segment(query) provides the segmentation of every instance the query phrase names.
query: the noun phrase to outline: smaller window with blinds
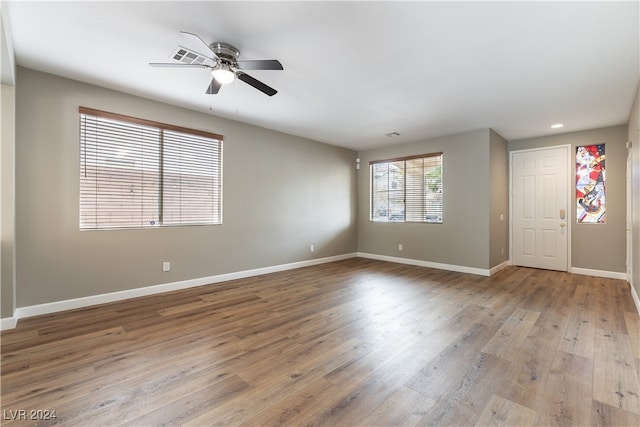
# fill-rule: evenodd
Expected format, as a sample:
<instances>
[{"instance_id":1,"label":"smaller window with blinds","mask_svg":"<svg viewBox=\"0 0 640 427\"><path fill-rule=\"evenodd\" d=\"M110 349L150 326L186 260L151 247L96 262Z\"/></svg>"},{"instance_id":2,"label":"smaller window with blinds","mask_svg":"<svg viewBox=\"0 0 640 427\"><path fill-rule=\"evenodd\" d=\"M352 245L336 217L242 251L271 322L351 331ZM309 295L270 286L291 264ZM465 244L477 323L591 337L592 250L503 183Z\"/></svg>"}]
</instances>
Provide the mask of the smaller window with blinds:
<instances>
[{"instance_id":1,"label":"smaller window with blinds","mask_svg":"<svg viewBox=\"0 0 640 427\"><path fill-rule=\"evenodd\" d=\"M422 155L375 161L370 162L370 220L376 222L406 222L443 223L443 176L442 172L443 160L442 152Z\"/></svg>"},{"instance_id":2,"label":"smaller window with blinds","mask_svg":"<svg viewBox=\"0 0 640 427\"><path fill-rule=\"evenodd\" d=\"M80 229L142 228L164 226L222 224L222 136L214 134L116 114L80 107Z\"/></svg>"}]
</instances>

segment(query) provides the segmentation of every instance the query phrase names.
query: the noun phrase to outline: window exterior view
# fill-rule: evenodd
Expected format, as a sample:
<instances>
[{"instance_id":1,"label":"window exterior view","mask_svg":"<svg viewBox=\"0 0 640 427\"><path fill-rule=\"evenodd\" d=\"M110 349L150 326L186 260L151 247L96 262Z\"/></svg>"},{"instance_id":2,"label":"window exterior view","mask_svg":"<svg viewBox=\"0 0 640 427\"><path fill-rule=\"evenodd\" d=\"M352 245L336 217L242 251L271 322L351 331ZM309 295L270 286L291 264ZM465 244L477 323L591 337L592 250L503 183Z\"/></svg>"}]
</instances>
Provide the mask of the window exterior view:
<instances>
[{"instance_id":1,"label":"window exterior view","mask_svg":"<svg viewBox=\"0 0 640 427\"><path fill-rule=\"evenodd\" d=\"M222 220L222 140L214 135L208 136L186 130L175 130L140 120L113 117L114 115L97 112L81 113L80 175L80 229L136 228L179 225L221 224Z\"/></svg>"},{"instance_id":2,"label":"window exterior view","mask_svg":"<svg viewBox=\"0 0 640 427\"><path fill-rule=\"evenodd\" d=\"M371 221L378 222L409 222L442 223L443 219L443 203L442 152L417 156L370 162L371 190Z\"/></svg>"}]
</instances>

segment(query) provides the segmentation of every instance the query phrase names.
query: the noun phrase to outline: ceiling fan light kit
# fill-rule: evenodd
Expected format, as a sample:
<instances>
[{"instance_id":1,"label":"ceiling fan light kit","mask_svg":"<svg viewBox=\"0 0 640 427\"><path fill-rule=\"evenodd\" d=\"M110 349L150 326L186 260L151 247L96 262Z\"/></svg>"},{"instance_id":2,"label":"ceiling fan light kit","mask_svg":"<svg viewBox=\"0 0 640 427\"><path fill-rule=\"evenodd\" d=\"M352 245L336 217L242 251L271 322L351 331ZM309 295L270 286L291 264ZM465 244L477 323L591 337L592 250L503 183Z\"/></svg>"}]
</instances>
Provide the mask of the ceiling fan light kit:
<instances>
[{"instance_id":1,"label":"ceiling fan light kit","mask_svg":"<svg viewBox=\"0 0 640 427\"><path fill-rule=\"evenodd\" d=\"M218 67L213 69L211 73L213 77L221 84L228 84L232 82L235 78L235 74L230 68L230 67L223 64Z\"/></svg>"},{"instance_id":2,"label":"ceiling fan light kit","mask_svg":"<svg viewBox=\"0 0 640 427\"><path fill-rule=\"evenodd\" d=\"M217 94L221 86L233 82L237 78L269 96L275 95L277 91L264 83L246 74L243 70L283 70L282 64L277 60L250 60L238 61L240 51L232 45L222 42L206 43L196 34L183 31L181 33L193 41L206 47L213 57L203 55L180 46L177 53L172 58L179 62L171 63L148 63L155 67L164 67L207 68L211 69L212 79L205 93L210 94Z\"/></svg>"}]
</instances>

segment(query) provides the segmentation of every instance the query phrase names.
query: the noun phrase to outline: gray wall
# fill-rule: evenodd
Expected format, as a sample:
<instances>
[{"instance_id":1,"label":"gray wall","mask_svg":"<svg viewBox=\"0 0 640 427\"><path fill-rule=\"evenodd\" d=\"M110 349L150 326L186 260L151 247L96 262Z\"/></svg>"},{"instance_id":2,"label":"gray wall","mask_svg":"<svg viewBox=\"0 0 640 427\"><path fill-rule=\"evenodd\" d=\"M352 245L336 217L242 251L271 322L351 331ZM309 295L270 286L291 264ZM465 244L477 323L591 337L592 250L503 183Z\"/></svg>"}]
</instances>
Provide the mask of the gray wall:
<instances>
[{"instance_id":1,"label":"gray wall","mask_svg":"<svg viewBox=\"0 0 640 427\"><path fill-rule=\"evenodd\" d=\"M208 115L19 67L15 98L16 182L16 306L21 307L251 269L356 252L370 253L488 270L508 259L508 152L512 150L566 144L573 145L607 142L607 170L608 224L599 226L575 224L575 212L572 212L572 267L619 272L625 271L625 141L638 139L638 97L628 127L622 126L507 142L499 134L487 129L359 152L362 168L355 171L355 152ZM78 231L78 105L224 134L224 225L218 226L182 227L140 230ZM385 224L369 222L369 161L437 151L444 152L444 224ZM14 272L4 264L8 257L2 256L2 318L11 317L13 284L3 279ZM634 214L635 284L639 288L640 221L637 207ZM640 204L640 150L634 150L634 190L636 206ZM163 273L161 268L163 260L172 262L172 272ZM593 241L598 242L598 256L592 256ZM12 203L3 203L2 222L7 205L12 212ZM316 252L309 253L310 244L316 245ZM404 252L398 252L398 243L404 244Z\"/></svg>"},{"instance_id":2,"label":"gray wall","mask_svg":"<svg viewBox=\"0 0 640 427\"><path fill-rule=\"evenodd\" d=\"M494 267L508 260L509 254L509 182L508 145L507 141L491 129L490 134L490 167L489 172L490 192L489 211L490 243L490 251L489 268Z\"/></svg>"},{"instance_id":3,"label":"gray wall","mask_svg":"<svg viewBox=\"0 0 640 427\"><path fill-rule=\"evenodd\" d=\"M488 269L500 263L506 256L500 255L500 248L506 247L507 232L506 221L502 224L492 222L501 210L506 214L508 193L506 181L498 181L504 178L507 165L506 141L489 129L452 135L416 142L362 151L359 155L362 166L358 174L358 252L474 268ZM369 220L369 165L371 161L432 152L443 152L444 211L442 224L412 223L374 223ZM400 253L397 246L401 243L405 249ZM489 206L492 200L498 201L495 207Z\"/></svg>"},{"instance_id":4,"label":"gray wall","mask_svg":"<svg viewBox=\"0 0 640 427\"><path fill-rule=\"evenodd\" d=\"M0 318L4 319L13 317L15 305L15 271L14 266L15 252L14 177L14 148L15 144L14 133L15 101L15 72L13 47L6 14L2 9L2 2L0 2Z\"/></svg>"},{"instance_id":5,"label":"gray wall","mask_svg":"<svg viewBox=\"0 0 640 427\"><path fill-rule=\"evenodd\" d=\"M1 292L0 297L0 318L13 318L15 291L14 269L15 237L14 194L14 127L15 91L13 86L2 84L0 88L0 120L1 124L0 131L0 267Z\"/></svg>"},{"instance_id":6,"label":"gray wall","mask_svg":"<svg viewBox=\"0 0 640 427\"><path fill-rule=\"evenodd\" d=\"M632 228L633 232L632 239L632 252L633 256L632 265L632 270L633 274L632 281L636 293L640 298L640 86L636 92L635 99L629 119L627 139L632 142L632 201L633 205L632 210Z\"/></svg>"},{"instance_id":7,"label":"gray wall","mask_svg":"<svg viewBox=\"0 0 640 427\"><path fill-rule=\"evenodd\" d=\"M606 143L606 180L605 184L606 192L607 214L606 224L577 224L575 206L571 210L571 267L622 273L626 271L626 230L625 226L626 208L626 157L627 125L610 127L534 138L509 141L508 145L509 151L570 144L575 155L576 146Z\"/></svg>"},{"instance_id":8,"label":"gray wall","mask_svg":"<svg viewBox=\"0 0 640 427\"><path fill-rule=\"evenodd\" d=\"M355 152L212 116L23 68L18 68L16 102L16 214L17 306L21 307L147 286L356 252ZM78 229L79 105L221 134L224 138L224 224L217 226L174 227L138 230L82 231ZM171 261L171 272L162 273L162 261ZM310 244L315 245L316 251L310 254Z\"/></svg>"}]
</instances>

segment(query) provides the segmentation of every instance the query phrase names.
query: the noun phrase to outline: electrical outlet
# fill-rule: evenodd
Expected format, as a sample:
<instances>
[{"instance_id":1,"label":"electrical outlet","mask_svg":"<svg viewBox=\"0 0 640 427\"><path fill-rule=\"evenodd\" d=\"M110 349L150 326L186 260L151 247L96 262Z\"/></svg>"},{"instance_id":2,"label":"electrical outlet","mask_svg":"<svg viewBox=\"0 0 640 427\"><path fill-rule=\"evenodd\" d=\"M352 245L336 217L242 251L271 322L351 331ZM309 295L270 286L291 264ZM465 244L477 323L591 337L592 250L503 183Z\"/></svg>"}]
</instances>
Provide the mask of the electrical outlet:
<instances>
[{"instance_id":1,"label":"electrical outlet","mask_svg":"<svg viewBox=\"0 0 640 427\"><path fill-rule=\"evenodd\" d=\"M169 272L171 268L170 262L168 261L165 262L164 261L162 266L163 272Z\"/></svg>"},{"instance_id":2,"label":"electrical outlet","mask_svg":"<svg viewBox=\"0 0 640 427\"><path fill-rule=\"evenodd\" d=\"M505 254L505 250L503 247L501 250L501 254L504 255Z\"/></svg>"},{"instance_id":3,"label":"electrical outlet","mask_svg":"<svg viewBox=\"0 0 640 427\"><path fill-rule=\"evenodd\" d=\"M315 251L315 247L312 243L312 245L310 245L310 252L314 252Z\"/></svg>"},{"instance_id":4,"label":"electrical outlet","mask_svg":"<svg viewBox=\"0 0 640 427\"><path fill-rule=\"evenodd\" d=\"M403 251L403 244L399 244L398 247L398 251Z\"/></svg>"}]
</instances>

